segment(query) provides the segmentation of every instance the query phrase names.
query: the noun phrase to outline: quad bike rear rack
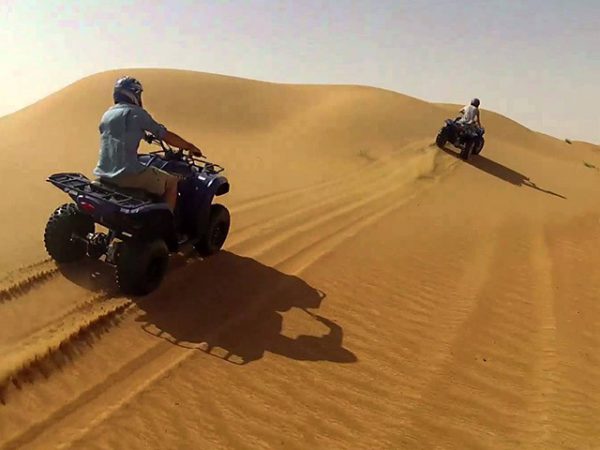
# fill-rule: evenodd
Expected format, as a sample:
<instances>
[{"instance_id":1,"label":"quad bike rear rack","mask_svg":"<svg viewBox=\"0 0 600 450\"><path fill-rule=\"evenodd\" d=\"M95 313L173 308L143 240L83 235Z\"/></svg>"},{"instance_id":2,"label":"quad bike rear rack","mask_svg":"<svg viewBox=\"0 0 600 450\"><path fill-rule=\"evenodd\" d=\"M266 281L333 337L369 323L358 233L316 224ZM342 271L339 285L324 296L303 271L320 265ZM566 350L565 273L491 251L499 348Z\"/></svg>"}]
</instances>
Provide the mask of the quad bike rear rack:
<instances>
[{"instance_id":1,"label":"quad bike rear rack","mask_svg":"<svg viewBox=\"0 0 600 450\"><path fill-rule=\"evenodd\" d=\"M144 198L117 191L106 184L91 180L79 173L60 173L54 174L48 177L47 181L72 196L84 195L104 201L112 203L122 209L136 209L154 202L149 198Z\"/></svg>"}]
</instances>

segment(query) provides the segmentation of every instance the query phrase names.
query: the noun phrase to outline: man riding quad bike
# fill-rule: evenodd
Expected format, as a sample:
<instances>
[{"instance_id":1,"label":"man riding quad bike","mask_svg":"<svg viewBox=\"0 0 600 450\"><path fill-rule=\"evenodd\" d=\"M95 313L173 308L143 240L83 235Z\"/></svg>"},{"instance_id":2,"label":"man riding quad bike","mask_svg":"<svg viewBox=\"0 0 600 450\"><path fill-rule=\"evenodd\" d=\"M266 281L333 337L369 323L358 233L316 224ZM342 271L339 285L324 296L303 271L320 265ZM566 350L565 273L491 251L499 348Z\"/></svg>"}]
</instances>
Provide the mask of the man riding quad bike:
<instances>
[{"instance_id":1,"label":"man riding quad bike","mask_svg":"<svg viewBox=\"0 0 600 450\"><path fill-rule=\"evenodd\" d=\"M166 271L169 253L178 251L182 244L190 241L201 255L208 256L220 250L226 239L230 225L230 214L225 206L212 203L214 197L229 193L229 181L220 174L223 168L200 158L201 152L194 146L155 122L141 106L141 83L126 76L116 82L114 99L116 104L104 114L100 126L102 137L99 163L94 171L98 180L91 180L79 173L59 173L49 176L48 181L69 195L74 202L63 204L52 213L46 226L44 240L47 253L59 263L74 262L85 257L98 258L105 256L105 261L116 266L118 285L125 294L145 295L158 287ZM151 143L158 143L162 150L138 155L137 150L142 138ZM96 224L106 227L107 233L96 231ZM131 97L123 95L124 86L128 87ZM178 146L180 150L174 150L169 144Z\"/></svg>"},{"instance_id":2,"label":"man riding quad bike","mask_svg":"<svg viewBox=\"0 0 600 450\"><path fill-rule=\"evenodd\" d=\"M447 119L444 125L440 130L436 138L436 143L438 147L443 148L448 141L461 150L460 155L462 159L467 160L471 154L478 155L482 150L485 142L483 137L485 130L482 126L480 120L479 107L480 101L476 98L471 101L471 104L464 107L460 111L462 115L453 120Z\"/></svg>"}]
</instances>

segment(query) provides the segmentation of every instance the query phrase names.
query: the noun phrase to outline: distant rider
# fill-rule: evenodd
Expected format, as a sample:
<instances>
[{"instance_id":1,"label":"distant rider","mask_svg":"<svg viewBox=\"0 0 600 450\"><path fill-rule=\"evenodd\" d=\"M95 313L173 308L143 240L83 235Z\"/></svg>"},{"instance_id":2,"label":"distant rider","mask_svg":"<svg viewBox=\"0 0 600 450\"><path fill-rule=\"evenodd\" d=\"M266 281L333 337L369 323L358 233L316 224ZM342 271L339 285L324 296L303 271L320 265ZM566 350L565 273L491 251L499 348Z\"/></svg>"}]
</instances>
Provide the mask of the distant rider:
<instances>
[{"instance_id":1,"label":"distant rider","mask_svg":"<svg viewBox=\"0 0 600 450\"><path fill-rule=\"evenodd\" d=\"M139 162L137 152L141 140L147 131L168 144L181 149L190 151L193 155L202 156L201 151L195 146L155 121L151 116L142 106L142 93L143 89L141 83L133 77L126 76L117 80L114 86L113 95L114 104L102 116L99 129L101 135L99 161L93 172L95 176L125 188L138 188L159 196L167 203L171 211L174 212L177 199L177 190L178 178L154 166L146 167Z\"/></svg>"},{"instance_id":2,"label":"distant rider","mask_svg":"<svg viewBox=\"0 0 600 450\"><path fill-rule=\"evenodd\" d=\"M482 126L480 120L480 113L479 109L480 101L478 98L474 98L469 105L465 105L459 112L463 115L456 122L467 127L477 125L480 129Z\"/></svg>"}]
</instances>

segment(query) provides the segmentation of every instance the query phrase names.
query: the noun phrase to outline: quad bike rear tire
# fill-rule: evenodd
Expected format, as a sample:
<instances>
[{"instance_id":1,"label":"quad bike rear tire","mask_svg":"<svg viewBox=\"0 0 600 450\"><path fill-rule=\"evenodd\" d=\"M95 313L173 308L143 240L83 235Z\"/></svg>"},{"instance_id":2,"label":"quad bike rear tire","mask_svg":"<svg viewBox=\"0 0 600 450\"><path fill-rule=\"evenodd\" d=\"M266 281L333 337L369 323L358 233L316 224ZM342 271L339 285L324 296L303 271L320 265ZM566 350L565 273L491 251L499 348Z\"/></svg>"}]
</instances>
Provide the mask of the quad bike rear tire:
<instances>
[{"instance_id":1,"label":"quad bike rear tire","mask_svg":"<svg viewBox=\"0 0 600 450\"><path fill-rule=\"evenodd\" d=\"M82 259L86 256L87 250L87 246L85 240L88 234L94 232L95 226L93 219L80 211L76 204L72 203L67 203L60 206L53 212L48 221L45 228L44 239L45 248L50 257L59 263L68 263L77 261Z\"/></svg>"},{"instance_id":2,"label":"quad bike rear tire","mask_svg":"<svg viewBox=\"0 0 600 450\"><path fill-rule=\"evenodd\" d=\"M161 283L166 273L168 267L169 253L166 243L160 239L156 239L149 241L131 239L118 244L116 263L117 275L117 283L122 292L127 295L140 296L146 295L157 289Z\"/></svg>"},{"instance_id":3,"label":"quad bike rear tire","mask_svg":"<svg viewBox=\"0 0 600 450\"><path fill-rule=\"evenodd\" d=\"M227 208L220 204L211 205L208 227L201 233L199 238L195 245L196 249L201 256L210 256L218 252L224 244L228 234L230 226L230 214Z\"/></svg>"}]
</instances>

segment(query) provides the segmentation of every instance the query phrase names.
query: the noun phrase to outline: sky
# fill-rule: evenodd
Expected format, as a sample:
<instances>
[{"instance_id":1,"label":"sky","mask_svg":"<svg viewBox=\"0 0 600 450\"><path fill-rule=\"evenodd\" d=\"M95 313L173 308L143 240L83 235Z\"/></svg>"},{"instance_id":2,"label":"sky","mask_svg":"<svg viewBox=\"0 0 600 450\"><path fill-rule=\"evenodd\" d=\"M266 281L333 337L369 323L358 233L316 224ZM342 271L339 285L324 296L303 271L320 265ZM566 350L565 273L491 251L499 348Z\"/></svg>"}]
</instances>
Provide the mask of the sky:
<instances>
[{"instance_id":1,"label":"sky","mask_svg":"<svg viewBox=\"0 0 600 450\"><path fill-rule=\"evenodd\" d=\"M131 67L156 67L202 71L282 83L361 84L389 89L429 101L465 104L473 97L480 97L482 108L496 111L533 129L558 137L600 143L600 0L319 0L171 0L167 1L149 0L0 0L0 116L16 111L79 79L101 71Z\"/></svg>"}]
</instances>

